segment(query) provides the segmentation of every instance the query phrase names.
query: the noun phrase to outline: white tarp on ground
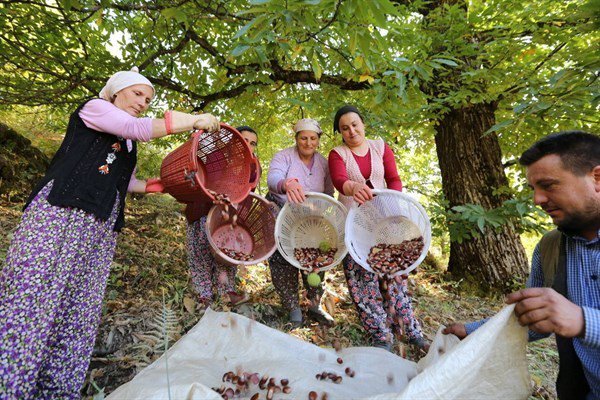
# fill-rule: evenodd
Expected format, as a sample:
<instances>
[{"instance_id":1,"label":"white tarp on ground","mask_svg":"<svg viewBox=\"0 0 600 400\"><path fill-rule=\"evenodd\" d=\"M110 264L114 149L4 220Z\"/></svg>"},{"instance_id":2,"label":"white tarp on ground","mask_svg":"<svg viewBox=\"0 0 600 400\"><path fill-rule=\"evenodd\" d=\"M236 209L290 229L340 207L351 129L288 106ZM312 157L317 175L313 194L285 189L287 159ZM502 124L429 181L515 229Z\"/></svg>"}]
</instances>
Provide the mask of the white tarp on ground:
<instances>
[{"instance_id":1,"label":"white tarp on ground","mask_svg":"<svg viewBox=\"0 0 600 400\"><path fill-rule=\"evenodd\" d=\"M316 391L320 397L325 391L330 399L526 399L531 392L526 356L527 330L519 325L512 311L515 306L508 306L462 342L438 332L429 353L418 365L381 349L369 347L346 348L338 351L318 347L234 313L221 313L208 310L198 324L183 337L164 355L142 371L130 382L121 386L109 396L109 400L186 399L222 399L211 387L221 387L223 373L230 371L255 372L279 379L287 378L293 391L289 394L277 393L274 399L307 399L309 391ZM315 375L324 371L333 372L344 377L341 384L316 379ZM239 398L249 398L258 391L262 400L267 392L252 384L248 391ZM350 378L343 372L347 366L355 371L355 377ZM337 364L337 357L343 358L343 364Z\"/></svg>"}]
</instances>

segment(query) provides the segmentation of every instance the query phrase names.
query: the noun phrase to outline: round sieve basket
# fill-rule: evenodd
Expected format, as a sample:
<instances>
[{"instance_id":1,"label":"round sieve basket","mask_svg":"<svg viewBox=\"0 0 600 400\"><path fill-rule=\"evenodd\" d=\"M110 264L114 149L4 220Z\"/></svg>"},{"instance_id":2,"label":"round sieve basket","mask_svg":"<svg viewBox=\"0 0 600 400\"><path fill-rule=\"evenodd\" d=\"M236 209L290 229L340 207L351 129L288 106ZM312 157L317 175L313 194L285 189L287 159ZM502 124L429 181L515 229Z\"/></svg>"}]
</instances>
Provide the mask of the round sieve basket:
<instances>
[{"instance_id":1,"label":"round sieve basket","mask_svg":"<svg viewBox=\"0 0 600 400\"><path fill-rule=\"evenodd\" d=\"M304 202L299 204L286 203L280 211L275 224L275 236L279 252L290 264L302 270L311 271L309 267L303 267L294 256L294 248L317 248L325 241L331 248L337 248L333 262L329 265L318 269L325 272L340 263L347 253L344 237L344 223L347 213L346 208L338 201L332 197L322 193L308 192Z\"/></svg>"},{"instance_id":2,"label":"round sieve basket","mask_svg":"<svg viewBox=\"0 0 600 400\"><path fill-rule=\"evenodd\" d=\"M349 210L345 225L345 240L350 256L361 266L372 273L376 273L367 262L371 248L378 244L396 244L422 236L424 243L424 247L418 259L407 268L396 272L393 276L406 274L415 269L424 259L428 251L431 241L431 228L429 218L420 203L408 195L398 191L386 189L373 190L374 198L360 206L356 205Z\"/></svg>"},{"instance_id":3,"label":"round sieve basket","mask_svg":"<svg viewBox=\"0 0 600 400\"><path fill-rule=\"evenodd\" d=\"M254 193L250 193L243 201L236 206L237 221L234 227L230 219L226 221L222 214L224 205L216 205L211 208L206 218L206 231L211 250L217 261L226 265L254 265L270 257L276 251L276 244L274 233L277 208L273 203ZM232 258L222 252L221 247L252 255L251 260L243 261ZM230 205L229 209L235 207Z\"/></svg>"},{"instance_id":4,"label":"round sieve basket","mask_svg":"<svg viewBox=\"0 0 600 400\"><path fill-rule=\"evenodd\" d=\"M248 145L238 131L222 122L217 132L198 131L192 134L189 140L166 156L161 164L161 182L165 188L164 192L170 194L179 201L185 203L203 202L208 203L212 202L214 198L210 191L227 195L232 203L238 203L245 199L252 187L256 185L256 173L252 174L257 168L257 161L252 154Z\"/></svg>"}]
</instances>

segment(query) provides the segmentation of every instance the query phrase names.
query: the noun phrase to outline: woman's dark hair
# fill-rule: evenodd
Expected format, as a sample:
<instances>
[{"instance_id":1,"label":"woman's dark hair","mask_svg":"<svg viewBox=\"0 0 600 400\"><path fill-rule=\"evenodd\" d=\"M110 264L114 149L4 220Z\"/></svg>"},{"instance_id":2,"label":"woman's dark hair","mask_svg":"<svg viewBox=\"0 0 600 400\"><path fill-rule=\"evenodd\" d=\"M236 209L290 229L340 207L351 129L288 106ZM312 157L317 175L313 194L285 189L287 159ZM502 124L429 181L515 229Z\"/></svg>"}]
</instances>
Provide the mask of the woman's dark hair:
<instances>
[{"instance_id":1,"label":"woman's dark hair","mask_svg":"<svg viewBox=\"0 0 600 400\"><path fill-rule=\"evenodd\" d=\"M519 163L524 166L528 166L536 162L545 156L555 154L560 157L564 168L579 176L584 175L600 164L600 136L582 131L573 130L560 132L549 135L535 143L520 156Z\"/></svg>"},{"instance_id":2,"label":"woman's dark hair","mask_svg":"<svg viewBox=\"0 0 600 400\"><path fill-rule=\"evenodd\" d=\"M342 116L348 113L352 112L357 114L361 120L362 121L364 122L362 115L356 107L351 105L344 105L344 106L338 109L335 115L334 120L333 126L334 132L339 132L339 121Z\"/></svg>"},{"instance_id":3,"label":"woman's dark hair","mask_svg":"<svg viewBox=\"0 0 600 400\"><path fill-rule=\"evenodd\" d=\"M240 126L235 129L239 132L246 131L247 131L251 132L258 136L257 132L250 127L248 126Z\"/></svg>"}]
</instances>

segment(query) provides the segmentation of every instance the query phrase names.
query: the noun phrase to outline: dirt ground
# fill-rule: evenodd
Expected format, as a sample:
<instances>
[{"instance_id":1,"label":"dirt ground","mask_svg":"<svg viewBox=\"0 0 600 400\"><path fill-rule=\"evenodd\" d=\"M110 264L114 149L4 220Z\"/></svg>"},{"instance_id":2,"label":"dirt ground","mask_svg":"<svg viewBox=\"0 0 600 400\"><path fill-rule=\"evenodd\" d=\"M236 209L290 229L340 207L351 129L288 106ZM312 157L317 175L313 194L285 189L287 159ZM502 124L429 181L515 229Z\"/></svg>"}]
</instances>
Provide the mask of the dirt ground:
<instances>
[{"instance_id":1,"label":"dirt ground","mask_svg":"<svg viewBox=\"0 0 600 400\"><path fill-rule=\"evenodd\" d=\"M132 378L164 352L165 328L171 345L195 325L201 316L191 288L185 253L185 219L181 212L181 206L168 197L158 195L129 199L125 228L121 234L106 292L102 316L95 347L82 395L86 398L101 398ZM368 345L369 341L360 324L345 285L343 274L339 268L327 274L325 304L335 317L335 327L325 328L310 322L295 330L288 324L270 280L268 269L263 264L240 271L238 286L251 295L251 301L233 310L243 314L251 311L259 322L321 346L331 346L335 340L343 346ZM411 275L411 289L413 293L413 307L422 324L426 337L432 339L439 326L454 321L471 321L492 315L502 307L502 299L487 299L457 293L455 282L448 280L443 270L424 264L416 275ZM528 353L532 383L532 399L556 399L554 387L558 362L558 356L553 338L529 344ZM21 204L0 200L0 258L4 261L13 230L19 222ZM420 350L407 346L407 358L416 361L424 355ZM219 311L230 310L218 298L210 307Z\"/></svg>"}]
</instances>

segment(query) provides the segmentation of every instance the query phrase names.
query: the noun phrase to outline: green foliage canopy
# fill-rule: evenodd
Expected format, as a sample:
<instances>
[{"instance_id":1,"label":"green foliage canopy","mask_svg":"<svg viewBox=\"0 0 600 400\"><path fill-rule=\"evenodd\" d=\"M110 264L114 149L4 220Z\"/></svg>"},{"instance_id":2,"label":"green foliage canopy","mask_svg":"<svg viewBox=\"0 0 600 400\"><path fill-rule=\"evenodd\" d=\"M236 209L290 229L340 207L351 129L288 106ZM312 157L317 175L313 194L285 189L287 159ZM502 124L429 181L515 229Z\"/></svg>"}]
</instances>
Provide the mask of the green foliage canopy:
<instances>
[{"instance_id":1,"label":"green foliage canopy","mask_svg":"<svg viewBox=\"0 0 600 400\"><path fill-rule=\"evenodd\" d=\"M86 97L95 96L111 73L137 65L159 90L155 113L167 106L189 111L208 111L235 125L238 121L257 127L260 135L259 155L266 166L274 152L293 143L290 128L299 117L312 117L320 120L326 131L321 149L325 153L339 141L329 130L335 108L348 101L359 105L364 109L369 134L381 136L394 146L402 173L410 189L427 194L447 212L436 171L433 137L437 126L449 111L485 103L497 104L496 123L486 134L498 136L505 160L510 164L530 142L551 131L578 128L597 131L598 89L598 0L580 1L541 0L531 3L508 0L471 1L349 0L155 0L139 3L123 0L55 0L46 2L11 0L0 1L0 105L6 109L17 105L34 106L45 105L66 111ZM454 237L468 239L486 227L494 227L507 211L481 210L475 205L465 205L446 214L447 219L466 223L468 232ZM524 207L507 205L514 215L520 215Z\"/></svg>"}]
</instances>

